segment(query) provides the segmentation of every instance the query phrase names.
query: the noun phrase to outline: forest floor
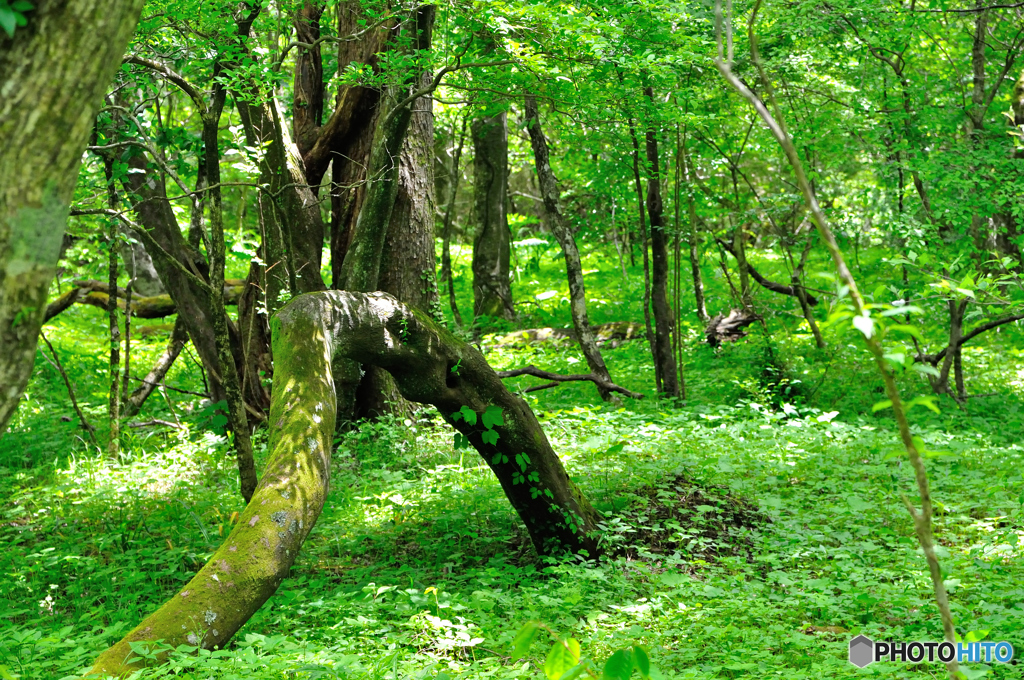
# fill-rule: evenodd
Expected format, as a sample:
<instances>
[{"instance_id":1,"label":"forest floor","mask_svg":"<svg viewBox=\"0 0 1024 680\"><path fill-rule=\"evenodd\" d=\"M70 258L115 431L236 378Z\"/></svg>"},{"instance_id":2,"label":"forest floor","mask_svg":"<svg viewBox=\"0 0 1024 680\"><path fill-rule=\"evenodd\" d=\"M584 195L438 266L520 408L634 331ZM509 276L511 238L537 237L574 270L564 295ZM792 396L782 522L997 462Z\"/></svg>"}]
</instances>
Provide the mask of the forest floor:
<instances>
[{"instance_id":1,"label":"forest floor","mask_svg":"<svg viewBox=\"0 0 1024 680\"><path fill-rule=\"evenodd\" d=\"M613 406L600 404L591 385L571 385L526 395L571 474L600 510L608 556L602 560L538 560L496 481L474 451L453 449L453 432L428 409L409 419L371 422L339 438L328 502L290 577L224 651L174 654L172 662L139 677L427 679L543 677L543 649L513 663L512 639L525 622L535 619L580 642L585 656L603 659L616 648L642 643L663 675L678 678L944 677L941 664L874 664L860 671L846 661L848 639L862 633L874 639L940 640L941 630L925 566L900 494L915 498L911 471L898 450L890 412L871 409L883 396L853 337L831 337L832 349L815 350L807 335L777 319L772 341L756 328L749 338L717 352L700 343L695 322L685 349L688 400L683 406L649 398ZM41 357L26 401L0 450L0 677L39 680L74 677L92 658L183 585L213 551L242 507L230 450L212 417L189 395L169 393L188 429L127 428L123 462L108 461L83 440L59 377ZM965 358L972 393L965 409L941 399L938 412L914 408L912 425L932 453L927 461L938 512L935 525L958 629L1012 642L1024 655L1024 403L1024 357L1019 339L1007 332L969 350ZM96 310L75 309L47 330L103 437L103 321ZM487 357L496 368L535 364L565 373L581 367L577 349L566 342L495 347ZM646 344L640 339L605 352L613 376L626 387L650 393L653 377ZM611 284L595 286L595 322L641 318L630 293ZM548 261L517 284L517 297L536 300L559 284ZM1019 678L1021 665L969 664L970 677ZM547 308L540 304L526 325L569 325L555 298ZM183 355L167 383L201 389L196 367ZM141 341L133 361L145 367L165 342L159 336ZM927 393L926 381L910 374L901 381L909 397ZM149 417L172 418L156 394Z\"/></svg>"}]
</instances>

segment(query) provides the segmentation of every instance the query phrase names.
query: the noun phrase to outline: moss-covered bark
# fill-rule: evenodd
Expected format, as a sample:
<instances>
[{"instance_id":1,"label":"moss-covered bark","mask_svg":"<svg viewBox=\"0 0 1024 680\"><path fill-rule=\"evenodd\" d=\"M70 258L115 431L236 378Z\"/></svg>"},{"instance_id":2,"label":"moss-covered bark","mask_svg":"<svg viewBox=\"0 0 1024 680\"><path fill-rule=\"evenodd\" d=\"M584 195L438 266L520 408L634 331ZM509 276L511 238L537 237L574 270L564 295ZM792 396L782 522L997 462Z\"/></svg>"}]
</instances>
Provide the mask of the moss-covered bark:
<instances>
[{"instance_id":1,"label":"moss-covered bark","mask_svg":"<svg viewBox=\"0 0 1024 680\"><path fill-rule=\"evenodd\" d=\"M103 93L115 73L142 8L142 0L37 0L25 26L17 28L12 38L0 32L0 139L6 140L0 158L0 368L0 433L4 430L16 408L32 369L49 286L53 279L81 157Z\"/></svg>"},{"instance_id":2,"label":"moss-covered bark","mask_svg":"<svg viewBox=\"0 0 1024 680\"><path fill-rule=\"evenodd\" d=\"M124 662L131 656L129 642L159 640L172 645L188 644L210 648L223 645L274 592L287 574L323 506L329 483L329 459L334 427L335 399L329 360L333 343L330 335L331 319L311 312L307 304L290 305L273 319L274 349L277 377L270 414L270 460L252 499L222 546L184 589L98 658L89 674L126 674L139 666Z\"/></svg>"},{"instance_id":3,"label":"moss-covered bark","mask_svg":"<svg viewBox=\"0 0 1024 680\"><path fill-rule=\"evenodd\" d=\"M507 219L508 134L506 112L475 120L470 127L474 150L474 217L476 224L472 258L474 305L474 318L485 317L515 319L510 282L511 237Z\"/></svg>"},{"instance_id":4,"label":"moss-covered bark","mask_svg":"<svg viewBox=\"0 0 1024 680\"><path fill-rule=\"evenodd\" d=\"M566 472L527 403L507 390L478 350L454 337L426 314L404 305L388 294L330 291L302 295L289 302L272 320L276 375L270 418L270 461L253 497L223 545L184 589L99 657L90 673L127 674L138 667L129 663L131 641L163 640L168 645L223 646L280 585L323 507L329 481L329 462L336 408L332 361L340 358L384 368L393 376L404 398L434 405L477 449L494 472L541 554L569 550L597 555L595 513ZM500 408L503 423L484 426L481 415L494 407ZM460 414L476 412L475 423Z\"/></svg>"}]
</instances>

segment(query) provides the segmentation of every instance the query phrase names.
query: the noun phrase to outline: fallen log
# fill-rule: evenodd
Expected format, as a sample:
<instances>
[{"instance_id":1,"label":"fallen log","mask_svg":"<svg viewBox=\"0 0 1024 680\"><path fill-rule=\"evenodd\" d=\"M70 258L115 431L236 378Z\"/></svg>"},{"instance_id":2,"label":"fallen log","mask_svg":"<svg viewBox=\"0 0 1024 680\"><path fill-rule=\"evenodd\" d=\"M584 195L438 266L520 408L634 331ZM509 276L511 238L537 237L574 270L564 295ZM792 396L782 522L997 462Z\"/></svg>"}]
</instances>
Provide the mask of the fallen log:
<instances>
[{"instance_id":1,"label":"fallen log","mask_svg":"<svg viewBox=\"0 0 1024 680\"><path fill-rule=\"evenodd\" d=\"M76 303L93 306L106 311L109 304L109 287L106 283L97 281L74 281L75 287L63 294L47 306L44 324ZM135 318L148 319L163 318L175 314L177 310L175 303L168 294L147 297L133 297L130 305L131 315ZM225 304L236 305L244 290L245 280L232 279L225 282L224 294ZM126 290L117 287L117 306L123 313L126 308Z\"/></svg>"}]
</instances>

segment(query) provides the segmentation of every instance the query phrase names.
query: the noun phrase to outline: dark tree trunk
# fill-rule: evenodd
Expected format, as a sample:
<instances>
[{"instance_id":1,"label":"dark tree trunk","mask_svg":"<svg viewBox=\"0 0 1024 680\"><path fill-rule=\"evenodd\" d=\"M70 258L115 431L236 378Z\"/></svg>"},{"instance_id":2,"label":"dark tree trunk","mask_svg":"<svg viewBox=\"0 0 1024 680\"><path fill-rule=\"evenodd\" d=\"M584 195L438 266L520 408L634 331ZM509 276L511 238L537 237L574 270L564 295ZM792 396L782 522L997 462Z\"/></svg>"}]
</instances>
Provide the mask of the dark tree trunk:
<instances>
[{"instance_id":1,"label":"dark tree trunk","mask_svg":"<svg viewBox=\"0 0 1024 680\"><path fill-rule=\"evenodd\" d=\"M507 219L507 181L508 149L507 114L502 112L491 116L475 120L471 126L474 149L474 199L476 234L474 239L472 261L474 301L474 318L487 317L511 320L515 318L510 282L511 236Z\"/></svg>"},{"instance_id":2,"label":"dark tree trunk","mask_svg":"<svg viewBox=\"0 0 1024 680\"><path fill-rule=\"evenodd\" d=\"M660 366L661 382L661 394L675 398L680 395L676 362L672 352L671 337L674 322L672 310L668 300L669 256L660 186L660 168L657 135L653 128L648 128L646 135L646 152L649 169L646 204L648 213L651 233L651 296L655 325L655 361ZM653 89L649 87L645 91L648 99L653 99Z\"/></svg>"},{"instance_id":3,"label":"dark tree trunk","mask_svg":"<svg viewBox=\"0 0 1024 680\"><path fill-rule=\"evenodd\" d=\"M688 153L685 147L685 137L683 150L684 172L687 183L691 185L688 194L687 205L689 225L688 241L689 251L689 258L694 289L695 305L698 318L706 325L710 319L706 307L702 274L700 267L698 226L695 201L693 191L694 179L692 175L695 171L691 166Z\"/></svg>"},{"instance_id":4,"label":"dark tree trunk","mask_svg":"<svg viewBox=\"0 0 1024 680\"><path fill-rule=\"evenodd\" d=\"M586 294L582 266L578 249L571 228L562 211L556 179L551 167L547 140L542 129L536 99L532 94L525 97L525 116L535 158L535 163L543 204L552 229L561 247L566 265L570 296L570 308L577 339L591 373L606 383L613 382L592 332L587 311ZM608 401L613 398L611 391L596 382L601 399Z\"/></svg>"},{"instance_id":5,"label":"dark tree trunk","mask_svg":"<svg viewBox=\"0 0 1024 680\"><path fill-rule=\"evenodd\" d=\"M936 394L949 394L960 402L963 391L962 362L963 324L965 311L969 301L965 299L961 301L950 299L947 303L950 321L948 345L939 370L939 376L931 378L933 390ZM957 390L955 393L950 389L949 380L951 369L955 370L955 378Z\"/></svg>"},{"instance_id":6,"label":"dark tree trunk","mask_svg":"<svg viewBox=\"0 0 1024 680\"><path fill-rule=\"evenodd\" d=\"M0 159L0 367L0 434L5 430L31 375L50 284L53 280L81 158L103 94L117 70L142 8L141 0L67 0L37 0L26 27L17 28L13 38L0 33L0 77L3 93L0 103L0 139L5 140Z\"/></svg>"},{"instance_id":7,"label":"dark tree trunk","mask_svg":"<svg viewBox=\"0 0 1024 680\"><path fill-rule=\"evenodd\" d=\"M270 421L270 461L254 496L220 549L184 589L99 657L90 673L126 674L138 667L124 663L131 655L130 642L161 639L167 645L223 646L279 587L322 510L329 483L331 448L334 428L335 392L330 363L336 358L383 367L393 376L406 399L432 404L475 446L497 477L540 554L556 554L564 549L597 557L595 512L564 470L533 413L522 399L507 391L479 351L455 338L424 313L411 309L386 294L331 291L300 296L286 305L272 321L279 388L274 390ZM501 422L485 426L483 414L500 408ZM468 423L465 413L476 414Z\"/></svg>"}]
</instances>

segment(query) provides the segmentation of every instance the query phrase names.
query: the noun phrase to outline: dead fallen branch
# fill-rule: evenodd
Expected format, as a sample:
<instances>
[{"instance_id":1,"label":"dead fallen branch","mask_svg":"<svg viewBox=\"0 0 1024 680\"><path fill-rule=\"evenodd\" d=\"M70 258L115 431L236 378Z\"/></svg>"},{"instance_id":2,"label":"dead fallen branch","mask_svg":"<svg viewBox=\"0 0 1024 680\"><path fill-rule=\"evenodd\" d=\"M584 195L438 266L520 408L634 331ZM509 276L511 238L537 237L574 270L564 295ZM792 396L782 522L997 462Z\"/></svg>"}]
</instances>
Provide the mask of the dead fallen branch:
<instances>
[{"instance_id":1,"label":"dead fallen branch","mask_svg":"<svg viewBox=\"0 0 1024 680\"><path fill-rule=\"evenodd\" d=\"M105 283L97 281L74 281L75 287L63 294L47 306L44 323L49 321L76 303L93 306L107 311L109 302L109 286ZM163 318L175 314L177 310L175 303L168 294L147 297L133 297L130 304L132 317L147 319ZM242 280L227 280L224 290L225 304L232 305L237 304L246 283ZM116 292L118 308L124 313L126 306L126 290L118 288Z\"/></svg>"},{"instance_id":2,"label":"dead fallen branch","mask_svg":"<svg viewBox=\"0 0 1024 680\"><path fill-rule=\"evenodd\" d=\"M705 330L706 341L713 347L717 347L723 342L734 342L747 336L747 332L743 329L761 319L758 315L748 310L732 309L728 315L718 314L710 320Z\"/></svg>"},{"instance_id":3,"label":"dead fallen branch","mask_svg":"<svg viewBox=\"0 0 1024 680\"><path fill-rule=\"evenodd\" d=\"M549 327L521 330L498 336L494 336L483 344L491 346L516 345L516 344L570 339L576 341L575 329L569 328L554 328ZM598 345L614 348L627 341L644 338L644 325L639 323L622 321L595 325L591 327Z\"/></svg>"},{"instance_id":4,"label":"dead fallen branch","mask_svg":"<svg viewBox=\"0 0 1024 680\"><path fill-rule=\"evenodd\" d=\"M614 383L599 378L592 374L571 374L567 375L551 373L531 365L521 368L504 371L496 371L497 375L503 379L528 375L540 378L551 382L545 385L528 388L524 391L528 392L551 388L565 382L586 381L592 382L606 390L622 394L633 399L642 399L644 395L639 393L633 392Z\"/></svg>"}]
</instances>

